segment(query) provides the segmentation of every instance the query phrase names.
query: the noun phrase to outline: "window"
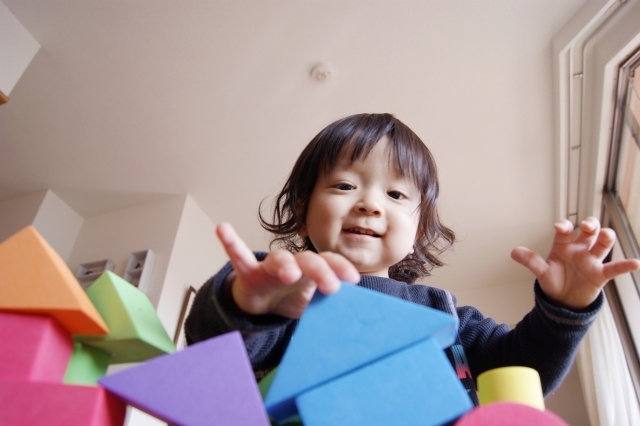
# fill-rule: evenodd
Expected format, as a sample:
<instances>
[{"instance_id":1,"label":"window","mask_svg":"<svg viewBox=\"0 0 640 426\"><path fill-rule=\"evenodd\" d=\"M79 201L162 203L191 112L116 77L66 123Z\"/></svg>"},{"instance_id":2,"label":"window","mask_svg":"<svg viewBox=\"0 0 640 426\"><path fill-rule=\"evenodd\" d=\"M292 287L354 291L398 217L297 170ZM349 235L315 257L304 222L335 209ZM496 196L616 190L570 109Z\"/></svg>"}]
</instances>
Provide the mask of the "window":
<instances>
[{"instance_id":1,"label":"window","mask_svg":"<svg viewBox=\"0 0 640 426\"><path fill-rule=\"evenodd\" d=\"M604 224L613 228L618 235L618 243L613 254L614 259L640 257L640 247L637 240L640 235L640 133L639 129L640 117L640 50L620 67L618 78L618 88L609 165L605 186L603 209ZM608 285L606 289L621 336L625 354L637 394L640 395L640 272L635 272L629 277L621 277L612 285Z\"/></svg>"}]
</instances>

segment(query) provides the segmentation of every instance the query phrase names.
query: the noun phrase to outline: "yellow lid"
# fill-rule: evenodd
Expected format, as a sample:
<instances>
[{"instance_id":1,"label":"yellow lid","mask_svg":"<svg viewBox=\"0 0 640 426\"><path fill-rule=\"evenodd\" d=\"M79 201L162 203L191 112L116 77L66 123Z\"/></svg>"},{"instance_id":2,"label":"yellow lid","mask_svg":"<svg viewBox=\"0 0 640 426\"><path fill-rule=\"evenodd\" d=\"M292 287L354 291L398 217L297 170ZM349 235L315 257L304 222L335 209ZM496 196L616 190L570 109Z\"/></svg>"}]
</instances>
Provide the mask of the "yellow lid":
<instances>
[{"instance_id":1,"label":"yellow lid","mask_svg":"<svg viewBox=\"0 0 640 426\"><path fill-rule=\"evenodd\" d=\"M494 402L514 402L530 406L541 410L545 410L544 402L540 379L538 372L531 368L514 366L512 367L506 367L489 370L479 375L477 379L478 393L480 405L485 405Z\"/></svg>"}]
</instances>

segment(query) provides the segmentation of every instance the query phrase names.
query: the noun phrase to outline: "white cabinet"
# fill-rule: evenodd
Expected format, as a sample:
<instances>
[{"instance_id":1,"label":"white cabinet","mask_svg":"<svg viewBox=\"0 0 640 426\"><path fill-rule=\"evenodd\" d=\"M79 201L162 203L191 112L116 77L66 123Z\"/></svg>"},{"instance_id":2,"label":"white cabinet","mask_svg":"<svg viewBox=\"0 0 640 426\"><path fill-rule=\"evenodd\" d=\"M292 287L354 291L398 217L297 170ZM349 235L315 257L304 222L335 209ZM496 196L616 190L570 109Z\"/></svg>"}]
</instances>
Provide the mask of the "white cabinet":
<instances>
[{"instance_id":1,"label":"white cabinet","mask_svg":"<svg viewBox=\"0 0 640 426\"><path fill-rule=\"evenodd\" d=\"M115 266L114 262L110 259L80 264L76 272L76 277L79 282L84 289L88 288L100 275L106 271L113 271Z\"/></svg>"},{"instance_id":2,"label":"white cabinet","mask_svg":"<svg viewBox=\"0 0 640 426\"><path fill-rule=\"evenodd\" d=\"M131 253L124 274L124 279L140 289L141 291L146 292L150 282L151 274L155 260L155 254L151 249L142 251Z\"/></svg>"}]
</instances>

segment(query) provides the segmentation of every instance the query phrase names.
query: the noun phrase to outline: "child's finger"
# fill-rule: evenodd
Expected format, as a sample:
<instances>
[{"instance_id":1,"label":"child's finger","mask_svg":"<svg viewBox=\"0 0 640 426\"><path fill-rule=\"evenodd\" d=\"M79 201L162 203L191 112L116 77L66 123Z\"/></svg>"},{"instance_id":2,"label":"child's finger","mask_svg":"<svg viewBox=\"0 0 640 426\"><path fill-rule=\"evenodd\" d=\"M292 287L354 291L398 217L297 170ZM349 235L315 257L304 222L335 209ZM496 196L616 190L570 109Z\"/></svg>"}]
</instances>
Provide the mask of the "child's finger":
<instances>
[{"instance_id":1,"label":"child's finger","mask_svg":"<svg viewBox=\"0 0 640 426\"><path fill-rule=\"evenodd\" d=\"M594 244L598 236L600 229L600 224L599 220L594 217L588 217L579 224L580 232L574 241L577 243L586 245L590 249Z\"/></svg>"},{"instance_id":2,"label":"child's finger","mask_svg":"<svg viewBox=\"0 0 640 426\"><path fill-rule=\"evenodd\" d=\"M340 286L340 281L336 274L325 259L325 258L313 252L305 251L296 254L295 256L298 264L304 276L308 279L316 283L318 290L324 294L332 294L339 290Z\"/></svg>"},{"instance_id":3,"label":"child's finger","mask_svg":"<svg viewBox=\"0 0 640 426\"><path fill-rule=\"evenodd\" d=\"M360 274L352 263L343 256L339 254L331 252L324 252L320 254L327 262L331 268L340 280L345 281L349 283L356 284L360 281Z\"/></svg>"},{"instance_id":4,"label":"child's finger","mask_svg":"<svg viewBox=\"0 0 640 426\"><path fill-rule=\"evenodd\" d=\"M626 259L621 261L610 262L603 265L603 274L607 281L612 279L619 275L634 271L640 270L640 260L636 259Z\"/></svg>"},{"instance_id":5,"label":"child's finger","mask_svg":"<svg viewBox=\"0 0 640 426\"><path fill-rule=\"evenodd\" d=\"M250 248L246 244L238 235L230 224L222 222L216 228L217 234L237 273L242 274L246 274L255 268L258 262Z\"/></svg>"},{"instance_id":6,"label":"child's finger","mask_svg":"<svg viewBox=\"0 0 640 426\"><path fill-rule=\"evenodd\" d=\"M555 233L554 238L553 244L565 245L571 243L573 240L573 225L570 221L565 219L554 224Z\"/></svg>"},{"instance_id":7,"label":"child's finger","mask_svg":"<svg viewBox=\"0 0 640 426\"><path fill-rule=\"evenodd\" d=\"M512 250L511 255L512 259L526 267L538 278L542 277L547 270L548 266L547 262L539 255L527 248L523 247L518 247Z\"/></svg>"},{"instance_id":8,"label":"child's finger","mask_svg":"<svg viewBox=\"0 0 640 426\"><path fill-rule=\"evenodd\" d=\"M597 259L602 260L607 256L614 244L616 239L615 233L612 229L608 228L604 228L600 230L595 243L590 251Z\"/></svg>"},{"instance_id":9,"label":"child's finger","mask_svg":"<svg viewBox=\"0 0 640 426\"><path fill-rule=\"evenodd\" d=\"M298 281L302 278L302 272L293 254L285 250L277 250L270 253L265 259L263 263L264 272L273 277L277 277L282 282L286 284L292 284Z\"/></svg>"}]
</instances>

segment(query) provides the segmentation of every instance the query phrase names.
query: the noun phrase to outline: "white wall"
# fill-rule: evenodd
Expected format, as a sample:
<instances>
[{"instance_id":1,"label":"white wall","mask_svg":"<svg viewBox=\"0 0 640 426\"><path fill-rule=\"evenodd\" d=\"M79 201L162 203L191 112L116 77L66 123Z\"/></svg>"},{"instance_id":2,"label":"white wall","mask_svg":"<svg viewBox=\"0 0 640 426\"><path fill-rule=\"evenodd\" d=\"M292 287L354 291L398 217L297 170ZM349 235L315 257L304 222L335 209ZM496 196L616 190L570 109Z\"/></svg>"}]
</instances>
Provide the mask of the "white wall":
<instances>
[{"instance_id":1,"label":"white wall","mask_svg":"<svg viewBox=\"0 0 640 426\"><path fill-rule=\"evenodd\" d=\"M84 219L72 209L54 193L49 190L35 193L5 201L0 203L0 241L2 241L29 225L33 225L43 237L60 256L63 260L67 260L78 235Z\"/></svg>"},{"instance_id":2,"label":"white wall","mask_svg":"<svg viewBox=\"0 0 640 426\"><path fill-rule=\"evenodd\" d=\"M55 194L49 190L46 193L34 220L33 225L51 246L55 249L62 259L68 259L74 246L82 226L84 219Z\"/></svg>"},{"instance_id":3,"label":"white wall","mask_svg":"<svg viewBox=\"0 0 640 426\"><path fill-rule=\"evenodd\" d=\"M0 202L0 241L3 241L28 225L32 225L47 192L45 191L35 193Z\"/></svg>"},{"instance_id":4,"label":"white wall","mask_svg":"<svg viewBox=\"0 0 640 426\"><path fill-rule=\"evenodd\" d=\"M74 272L80 264L99 260L110 259L114 261L116 265L114 272L122 277L129 255L133 252L150 249L156 254L156 258L147 293L153 305L157 307L174 242L178 230L185 200L185 196L176 196L164 200L132 207L92 217L86 218L67 263Z\"/></svg>"},{"instance_id":5,"label":"white wall","mask_svg":"<svg viewBox=\"0 0 640 426\"><path fill-rule=\"evenodd\" d=\"M453 295L457 298L458 306L470 305L476 308L482 312L484 316L492 318L498 322L507 324L512 327L524 317L534 306L534 291L533 293L534 278L530 280L513 284L513 283L478 289L474 288L463 290L457 290Z\"/></svg>"},{"instance_id":6,"label":"white wall","mask_svg":"<svg viewBox=\"0 0 640 426\"><path fill-rule=\"evenodd\" d=\"M17 82L20 78L40 48L39 44L0 0L0 62L2 65L0 68L0 89L4 94L8 96Z\"/></svg>"},{"instance_id":7,"label":"white wall","mask_svg":"<svg viewBox=\"0 0 640 426\"><path fill-rule=\"evenodd\" d=\"M227 258L215 234L215 225L191 197L187 196L165 276L161 294L157 308L158 315L172 338L176 328L186 290L190 286L198 288L226 262Z\"/></svg>"}]
</instances>

